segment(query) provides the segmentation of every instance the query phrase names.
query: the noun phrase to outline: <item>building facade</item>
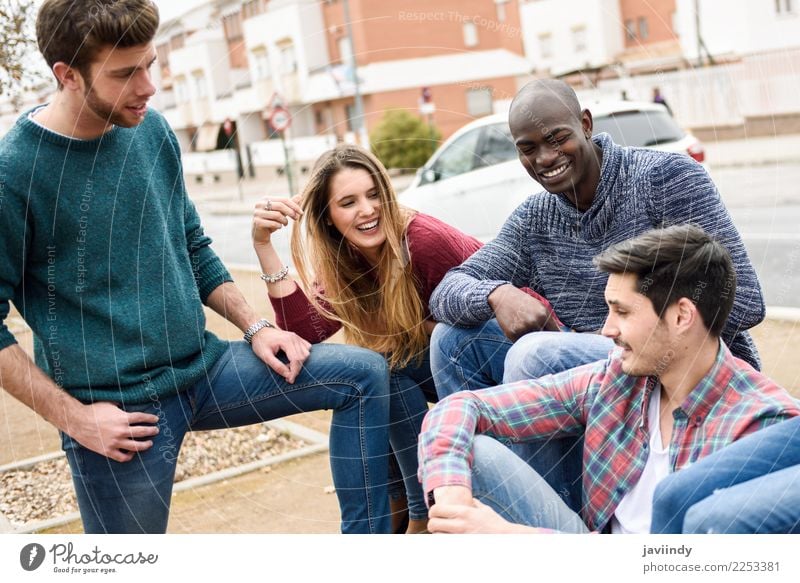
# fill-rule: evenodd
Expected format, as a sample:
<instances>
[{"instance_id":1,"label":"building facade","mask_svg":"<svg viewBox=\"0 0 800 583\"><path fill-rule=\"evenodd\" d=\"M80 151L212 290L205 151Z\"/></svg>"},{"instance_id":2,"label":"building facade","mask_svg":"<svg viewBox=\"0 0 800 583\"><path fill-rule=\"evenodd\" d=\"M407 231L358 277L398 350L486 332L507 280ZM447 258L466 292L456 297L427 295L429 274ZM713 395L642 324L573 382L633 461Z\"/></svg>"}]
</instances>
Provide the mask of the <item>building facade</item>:
<instances>
[{"instance_id":1,"label":"building facade","mask_svg":"<svg viewBox=\"0 0 800 583\"><path fill-rule=\"evenodd\" d=\"M425 118L447 137L466 122L504 107L530 73L530 62L525 58L518 0L440 0L433 5L425 0L349 0L346 7L343 0L214 0L162 25L156 40L161 91L154 102L170 122L186 152L212 152L203 156L186 156L189 173L214 172L218 164L231 166L231 146L241 152L243 168L281 165L284 151L267 121L277 103L289 110L293 121L289 130L293 159L310 161L337 141L360 141L356 129L372 130L388 109L403 109ZM356 90L363 102L363 115L356 114ZM234 129L235 142L226 139L225 128ZM349 27L344 8L349 8Z\"/></svg>"}]
</instances>

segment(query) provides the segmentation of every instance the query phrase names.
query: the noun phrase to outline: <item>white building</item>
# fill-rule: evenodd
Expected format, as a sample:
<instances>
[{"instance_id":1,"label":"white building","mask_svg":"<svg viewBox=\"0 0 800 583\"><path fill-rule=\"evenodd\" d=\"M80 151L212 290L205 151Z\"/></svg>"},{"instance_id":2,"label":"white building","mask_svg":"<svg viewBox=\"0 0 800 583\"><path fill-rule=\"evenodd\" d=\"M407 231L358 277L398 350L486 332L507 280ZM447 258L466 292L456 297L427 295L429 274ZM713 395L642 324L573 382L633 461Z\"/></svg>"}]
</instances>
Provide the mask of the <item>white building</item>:
<instances>
[{"instance_id":1,"label":"white building","mask_svg":"<svg viewBox=\"0 0 800 583\"><path fill-rule=\"evenodd\" d=\"M233 127L246 167L269 167L280 172L284 162L284 152L279 140L273 140L265 117L279 99L292 115L292 126L286 133L290 137L295 161L303 162L313 160L333 143L329 137L315 135L313 113L303 102L302 95L307 88L312 70L325 66L329 62L321 11L317 0L273 0L269 1L212 0L163 25L155 41L161 61L168 64L168 69L161 68L158 80L161 89L152 104L162 112L177 136L185 153L184 164L187 174L212 176L234 171L237 165L235 150L215 150L226 126Z\"/></svg>"},{"instance_id":2,"label":"white building","mask_svg":"<svg viewBox=\"0 0 800 583\"><path fill-rule=\"evenodd\" d=\"M698 61L698 41L695 6L700 8L699 20L702 39L712 56L724 60L754 54L800 47L800 0L699 0L676 0L676 25L680 33L679 37L685 57L692 62Z\"/></svg>"},{"instance_id":3,"label":"white building","mask_svg":"<svg viewBox=\"0 0 800 583\"><path fill-rule=\"evenodd\" d=\"M619 3L615 0L539 0L521 3L520 8L525 54L537 72L557 76L579 70L595 69L613 63L623 48L623 42Z\"/></svg>"}]
</instances>

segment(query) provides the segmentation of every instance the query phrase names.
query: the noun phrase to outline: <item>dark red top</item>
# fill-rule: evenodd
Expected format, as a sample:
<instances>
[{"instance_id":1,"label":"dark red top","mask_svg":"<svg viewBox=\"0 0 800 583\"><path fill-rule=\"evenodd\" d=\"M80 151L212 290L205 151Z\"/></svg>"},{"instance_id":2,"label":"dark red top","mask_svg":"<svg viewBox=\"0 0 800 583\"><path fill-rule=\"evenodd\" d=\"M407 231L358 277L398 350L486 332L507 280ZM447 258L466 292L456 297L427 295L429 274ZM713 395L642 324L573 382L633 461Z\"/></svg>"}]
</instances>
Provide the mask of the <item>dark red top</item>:
<instances>
[{"instance_id":1,"label":"dark red top","mask_svg":"<svg viewBox=\"0 0 800 583\"><path fill-rule=\"evenodd\" d=\"M411 265L417 288L425 310L426 318L430 316L428 304L431 295L448 270L459 265L482 246L478 240L429 215L418 213L412 219L407 228L405 240L409 252ZM339 322L328 320L317 311L299 286L292 294L282 298L270 298L275 314L277 325L282 329L293 332L312 343L320 342L333 335L341 326ZM526 291L541 301L550 309L549 302L526 288Z\"/></svg>"}]
</instances>

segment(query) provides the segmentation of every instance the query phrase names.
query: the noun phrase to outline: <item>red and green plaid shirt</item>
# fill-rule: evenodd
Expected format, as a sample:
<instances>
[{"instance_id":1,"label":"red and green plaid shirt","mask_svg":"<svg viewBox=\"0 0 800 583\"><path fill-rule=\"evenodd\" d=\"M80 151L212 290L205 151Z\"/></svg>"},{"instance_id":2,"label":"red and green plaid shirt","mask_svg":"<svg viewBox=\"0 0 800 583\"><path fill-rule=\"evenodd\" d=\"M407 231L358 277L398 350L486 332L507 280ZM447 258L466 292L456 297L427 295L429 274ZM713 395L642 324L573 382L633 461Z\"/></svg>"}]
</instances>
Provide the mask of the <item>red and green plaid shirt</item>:
<instances>
[{"instance_id":1,"label":"red and green plaid shirt","mask_svg":"<svg viewBox=\"0 0 800 583\"><path fill-rule=\"evenodd\" d=\"M472 440L477 432L507 443L584 433L583 474L584 505L581 515L589 528L599 530L607 524L621 500L639 480L647 459L649 438L647 420L649 398L658 381L653 377L635 377L624 374L616 350L608 359L530 381L525 381L472 392L466 391L451 395L435 406L425 418L419 442L419 476L425 492L449 485L471 486ZM712 368L677 409L673 410L674 426L670 443L670 471L675 471L758 429L800 414L799 404L783 389L743 361L732 356L727 347L721 343L720 350Z\"/></svg>"}]
</instances>

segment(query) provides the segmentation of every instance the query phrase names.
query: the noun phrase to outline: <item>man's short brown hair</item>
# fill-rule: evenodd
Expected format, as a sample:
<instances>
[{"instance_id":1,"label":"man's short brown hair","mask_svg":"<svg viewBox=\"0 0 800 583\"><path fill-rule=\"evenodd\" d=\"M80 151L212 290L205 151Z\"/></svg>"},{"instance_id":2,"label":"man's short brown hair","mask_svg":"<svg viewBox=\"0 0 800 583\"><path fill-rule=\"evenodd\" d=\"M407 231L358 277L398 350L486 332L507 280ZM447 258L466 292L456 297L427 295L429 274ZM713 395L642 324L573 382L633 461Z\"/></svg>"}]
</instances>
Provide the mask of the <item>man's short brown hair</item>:
<instances>
[{"instance_id":1,"label":"man's short brown hair","mask_svg":"<svg viewBox=\"0 0 800 583\"><path fill-rule=\"evenodd\" d=\"M76 69L87 79L94 56L105 46L125 48L148 43L154 38L159 26L159 10L151 0L45 0L39 11L36 24L36 32L39 49L51 70L56 62L63 62Z\"/></svg>"},{"instance_id":2,"label":"man's short brown hair","mask_svg":"<svg viewBox=\"0 0 800 583\"><path fill-rule=\"evenodd\" d=\"M593 259L594 263L601 271L612 274L632 274L637 277L638 291L650 300L660 319L668 307L685 297L691 300L696 306L706 327L712 335L719 338L732 308L736 289L736 276L730 255L726 248L697 225L686 224L660 229L654 229L612 246Z\"/></svg>"}]
</instances>

